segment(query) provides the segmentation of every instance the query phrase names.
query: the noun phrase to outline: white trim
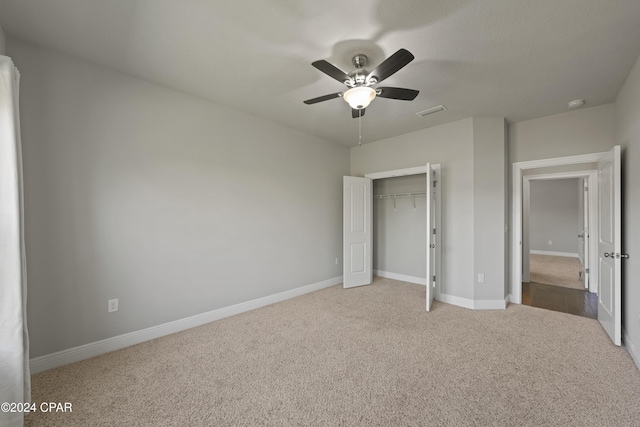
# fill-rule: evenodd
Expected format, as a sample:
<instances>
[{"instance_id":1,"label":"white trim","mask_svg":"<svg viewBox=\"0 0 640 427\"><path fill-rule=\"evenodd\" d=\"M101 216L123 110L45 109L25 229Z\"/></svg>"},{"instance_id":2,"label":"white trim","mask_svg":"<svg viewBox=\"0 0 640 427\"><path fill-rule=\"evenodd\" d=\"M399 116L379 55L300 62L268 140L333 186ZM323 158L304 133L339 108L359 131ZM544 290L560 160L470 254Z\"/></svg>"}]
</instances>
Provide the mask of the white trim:
<instances>
[{"instance_id":1,"label":"white trim","mask_svg":"<svg viewBox=\"0 0 640 427\"><path fill-rule=\"evenodd\" d=\"M440 293L437 298L438 301L449 304L469 309L474 309L474 301L471 299L463 298L448 294Z\"/></svg>"},{"instance_id":2,"label":"white trim","mask_svg":"<svg viewBox=\"0 0 640 427\"><path fill-rule=\"evenodd\" d=\"M603 155L608 154L605 152L601 152L597 153L591 153L587 154L544 159L516 162L514 164L521 165L523 169L533 169L542 167L561 166L572 164L590 163L597 162Z\"/></svg>"},{"instance_id":3,"label":"white trim","mask_svg":"<svg viewBox=\"0 0 640 427\"><path fill-rule=\"evenodd\" d=\"M594 169L586 169L584 170L575 171L569 172L562 172L546 174L530 175L524 175L523 179L539 181L537 180L548 180L569 179L586 177L597 171ZM588 162L591 163L596 163L594 162Z\"/></svg>"},{"instance_id":4,"label":"white trim","mask_svg":"<svg viewBox=\"0 0 640 427\"><path fill-rule=\"evenodd\" d=\"M552 251L530 250L530 254L545 255L553 256L566 257L579 258L579 254L577 253L558 252Z\"/></svg>"},{"instance_id":5,"label":"white trim","mask_svg":"<svg viewBox=\"0 0 640 427\"><path fill-rule=\"evenodd\" d=\"M502 310L506 309L507 303L506 298L501 300L478 300L474 301L474 310Z\"/></svg>"},{"instance_id":6,"label":"white trim","mask_svg":"<svg viewBox=\"0 0 640 427\"><path fill-rule=\"evenodd\" d=\"M522 220L521 218L522 241L521 248L522 246L523 255L530 247L530 180L525 177L522 181ZM530 283L530 257L521 256L522 282Z\"/></svg>"},{"instance_id":7,"label":"white trim","mask_svg":"<svg viewBox=\"0 0 640 427\"><path fill-rule=\"evenodd\" d=\"M426 279L418 277L395 273L379 270L373 270L373 274L380 277L392 279L400 281L412 283L421 285L426 286Z\"/></svg>"},{"instance_id":8,"label":"white trim","mask_svg":"<svg viewBox=\"0 0 640 427\"><path fill-rule=\"evenodd\" d=\"M37 357L30 360L31 373L34 374L89 358L185 330L231 316L279 302L342 283L343 277L339 276L334 278L248 301L159 325L72 348Z\"/></svg>"},{"instance_id":9,"label":"white trim","mask_svg":"<svg viewBox=\"0 0 640 427\"><path fill-rule=\"evenodd\" d=\"M501 300L475 300L459 297L453 295L440 293L438 296L437 300L441 302L469 309L476 310L505 309L508 301L508 297Z\"/></svg>"},{"instance_id":10,"label":"white trim","mask_svg":"<svg viewBox=\"0 0 640 427\"><path fill-rule=\"evenodd\" d=\"M421 166L396 170L379 172L365 174L365 177L375 180L375 179L379 179L410 175L425 174L429 172L429 171L426 165L425 166Z\"/></svg>"},{"instance_id":11,"label":"white trim","mask_svg":"<svg viewBox=\"0 0 640 427\"><path fill-rule=\"evenodd\" d=\"M624 329L623 332L623 343L637 367L640 369L640 354L636 348L630 337Z\"/></svg>"},{"instance_id":12,"label":"white trim","mask_svg":"<svg viewBox=\"0 0 640 427\"><path fill-rule=\"evenodd\" d=\"M597 162L605 153L594 153L589 154L563 157L530 161L514 162L512 166L512 233L511 268L512 273L510 286L511 302L518 304L522 303L522 200L522 171L542 167L555 166Z\"/></svg>"},{"instance_id":13,"label":"white trim","mask_svg":"<svg viewBox=\"0 0 640 427\"><path fill-rule=\"evenodd\" d=\"M435 223L434 225L436 230L435 241L436 248L434 265L435 269L434 274L436 276L435 287L435 298L437 301L442 284L443 271L442 266L442 237L443 233L442 228L442 201L441 164L433 164L431 167L435 174L435 179L436 183L435 188L436 194Z\"/></svg>"}]
</instances>

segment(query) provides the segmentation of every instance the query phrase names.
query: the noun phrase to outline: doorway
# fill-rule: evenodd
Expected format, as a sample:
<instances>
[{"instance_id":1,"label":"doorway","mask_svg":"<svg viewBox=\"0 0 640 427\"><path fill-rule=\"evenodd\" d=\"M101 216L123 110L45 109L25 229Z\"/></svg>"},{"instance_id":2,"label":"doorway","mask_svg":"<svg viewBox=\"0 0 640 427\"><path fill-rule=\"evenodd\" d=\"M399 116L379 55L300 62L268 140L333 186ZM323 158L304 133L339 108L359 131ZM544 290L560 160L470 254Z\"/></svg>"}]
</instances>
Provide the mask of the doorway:
<instances>
[{"instance_id":1,"label":"doorway","mask_svg":"<svg viewBox=\"0 0 640 427\"><path fill-rule=\"evenodd\" d=\"M422 196L424 211L424 227L419 227L423 230L417 234L424 236L417 244L421 244L424 249L424 283L426 287L426 311L430 311L433 302L440 286L441 275L440 268L441 235L440 230L440 165L427 165L425 166L367 174L364 178L345 176L343 181L343 287L348 288L372 284L373 278L373 238L374 234L373 219L373 182L377 180L418 175L424 177L424 191L412 191L405 189L401 192L386 192L375 195L380 199L387 199L392 202L397 210L400 198L411 202L417 212L419 202L418 197ZM401 242L397 246L401 247Z\"/></svg>"},{"instance_id":2,"label":"doorway","mask_svg":"<svg viewBox=\"0 0 640 427\"><path fill-rule=\"evenodd\" d=\"M589 259L594 261L590 267L597 267L597 274L593 274L590 281L597 280L597 318L615 345L621 345L621 262L627 255L621 253L621 173L620 146L615 146L607 152L532 161L518 162L513 164L512 184L513 200L512 222L511 295L510 301L519 304L523 302L522 284L523 278L523 253L525 249L523 238L523 195L525 182L523 176L527 170L539 168L597 163L597 184L592 187L598 192L596 201L598 216L597 223L592 232L596 230L598 235L596 249Z\"/></svg>"},{"instance_id":3,"label":"doorway","mask_svg":"<svg viewBox=\"0 0 640 427\"><path fill-rule=\"evenodd\" d=\"M426 182L424 173L379 179L373 180L373 274L382 277L426 285L426 246L425 242L426 228Z\"/></svg>"},{"instance_id":4,"label":"doorway","mask_svg":"<svg viewBox=\"0 0 640 427\"><path fill-rule=\"evenodd\" d=\"M596 172L597 164L593 163L585 165L585 171L539 174L537 169L528 170L523 178L523 261L522 304L597 319L597 295L589 291L589 284L593 291L597 291L597 281L591 265L597 263L591 257L596 252L589 250L592 243L597 242L597 204L593 203L597 200Z\"/></svg>"},{"instance_id":5,"label":"doorway","mask_svg":"<svg viewBox=\"0 0 640 427\"><path fill-rule=\"evenodd\" d=\"M531 281L531 260L555 262L556 266L549 266L557 271L557 283L553 282L552 270L542 281L539 276L533 280L540 283L586 289L593 293L598 293L598 264L597 260L598 228L598 192L596 163L586 163L582 171L538 174L536 168L526 172L522 180L522 282ZM579 270L575 274L567 272L568 268ZM576 277L562 277L563 274L570 274ZM582 282L582 286L578 285L577 281Z\"/></svg>"}]
</instances>

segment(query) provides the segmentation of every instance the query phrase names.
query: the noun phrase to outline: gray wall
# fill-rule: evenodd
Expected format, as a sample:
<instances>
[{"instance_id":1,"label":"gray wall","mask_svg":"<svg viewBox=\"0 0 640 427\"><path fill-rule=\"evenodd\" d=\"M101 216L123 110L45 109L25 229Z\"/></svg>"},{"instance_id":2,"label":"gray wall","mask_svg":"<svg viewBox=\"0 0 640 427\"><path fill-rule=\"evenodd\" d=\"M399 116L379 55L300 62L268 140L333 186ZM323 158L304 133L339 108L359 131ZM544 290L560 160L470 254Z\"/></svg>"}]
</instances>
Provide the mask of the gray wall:
<instances>
[{"instance_id":1,"label":"gray wall","mask_svg":"<svg viewBox=\"0 0 640 427\"><path fill-rule=\"evenodd\" d=\"M396 198L396 209L392 199L374 199L374 232L373 269L393 273L407 275L419 278L426 278L426 198L418 195L415 199L415 209L411 198ZM374 194L391 194L420 192L424 193L426 189L426 178L425 174L407 176L373 180Z\"/></svg>"},{"instance_id":2,"label":"gray wall","mask_svg":"<svg viewBox=\"0 0 640 427\"><path fill-rule=\"evenodd\" d=\"M507 280L505 266L507 262L507 249L505 236L507 224L505 192L507 185L507 177L505 165L507 163L506 150L507 145L504 118L498 117L473 117L474 186L474 276L476 280L474 300L499 300L505 298L505 281ZM480 273L484 274L485 283L478 283L477 278Z\"/></svg>"},{"instance_id":3,"label":"gray wall","mask_svg":"<svg viewBox=\"0 0 640 427\"><path fill-rule=\"evenodd\" d=\"M340 276L343 268L333 262L342 256L342 176L349 173L349 149L321 139L76 59L9 39L8 50L20 70L25 184L26 236L29 286L28 317L32 358ZM107 314L107 299L119 298L119 312Z\"/></svg>"},{"instance_id":4,"label":"gray wall","mask_svg":"<svg viewBox=\"0 0 640 427\"><path fill-rule=\"evenodd\" d=\"M607 151L615 144L615 113L613 104L606 104L601 106L586 108L546 117L511 124L509 128L509 150L511 162L525 161L593 153Z\"/></svg>"},{"instance_id":5,"label":"gray wall","mask_svg":"<svg viewBox=\"0 0 640 427\"><path fill-rule=\"evenodd\" d=\"M531 180L530 185L530 215L529 219L530 235L530 250L558 252L577 254L578 250L579 217L581 216L579 195L580 191L579 178L544 180ZM552 245L548 245L548 241L552 241Z\"/></svg>"},{"instance_id":6,"label":"gray wall","mask_svg":"<svg viewBox=\"0 0 640 427\"><path fill-rule=\"evenodd\" d=\"M616 142L622 146L623 156L623 236L622 251L631 255L628 261L623 261L623 328L625 345L634 350L636 363L640 367L640 303L640 287L638 279L640 275L640 225L638 219L640 215L640 156L640 57L628 77L616 100L615 106L616 114Z\"/></svg>"}]
</instances>

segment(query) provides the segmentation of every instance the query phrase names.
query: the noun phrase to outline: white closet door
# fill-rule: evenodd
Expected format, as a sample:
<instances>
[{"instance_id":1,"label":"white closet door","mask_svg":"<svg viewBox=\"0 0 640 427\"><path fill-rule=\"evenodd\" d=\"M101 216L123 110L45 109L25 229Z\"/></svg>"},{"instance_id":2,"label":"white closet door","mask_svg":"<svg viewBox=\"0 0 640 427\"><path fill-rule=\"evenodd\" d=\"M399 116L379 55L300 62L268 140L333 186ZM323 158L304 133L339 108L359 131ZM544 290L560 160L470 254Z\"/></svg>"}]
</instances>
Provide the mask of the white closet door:
<instances>
[{"instance_id":1,"label":"white closet door","mask_svg":"<svg viewBox=\"0 0 640 427\"><path fill-rule=\"evenodd\" d=\"M598 175L599 209L598 222L599 236L598 247L599 279L598 306L598 319L601 324L614 343L619 346L621 345L621 198L620 163L620 147L615 145L598 163Z\"/></svg>"},{"instance_id":2,"label":"white closet door","mask_svg":"<svg viewBox=\"0 0 640 427\"><path fill-rule=\"evenodd\" d=\"M426 177L426 230L427 234L426 243L426 311L430 311L435 297L435 282L434 278L435 274L435 241L433 231L435 224L433 217L433 212L435 205L433 198L433 173L430 163L425 166L427 170Z\"/></svg>"},{"instance_id":3,"label":"white closet door","mask_svg":"<svg viewBox=\"0 0 640 427\"><path fill-rule=\"evenodd\" d=\"M373 230L372 223L372 179L366 178L345 176L343 182L343 287L347 288L372 284L372 234Z\"/></svg>"}]
</instances>

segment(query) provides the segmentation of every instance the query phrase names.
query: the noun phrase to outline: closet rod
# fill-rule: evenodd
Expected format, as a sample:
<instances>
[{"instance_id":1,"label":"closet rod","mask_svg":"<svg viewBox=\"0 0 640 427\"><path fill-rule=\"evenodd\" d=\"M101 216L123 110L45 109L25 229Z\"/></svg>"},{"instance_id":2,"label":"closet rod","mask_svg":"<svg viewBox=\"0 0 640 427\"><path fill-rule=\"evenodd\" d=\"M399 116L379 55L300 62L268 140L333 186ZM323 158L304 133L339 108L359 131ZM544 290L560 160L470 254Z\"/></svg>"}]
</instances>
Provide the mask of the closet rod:
<instances>
[{"instance_id":1,"label":"closet rod","mask_svg":"<svg viewBox=\"0 0 640 427\"><path fill-rule=\"evenodd\" d=\"M387 198L396 198L409 197L422 196L426 195L426 192L419 192L417 193L408 193L388 194L374 195L374 198L378 198L382 199Z\"/></svg>"}]
</instances>

